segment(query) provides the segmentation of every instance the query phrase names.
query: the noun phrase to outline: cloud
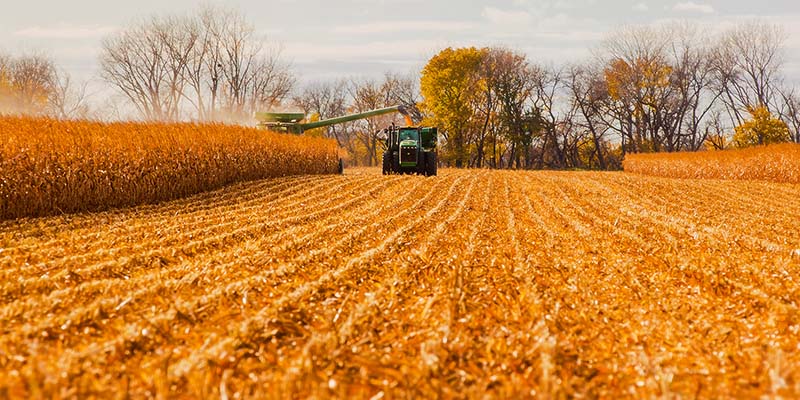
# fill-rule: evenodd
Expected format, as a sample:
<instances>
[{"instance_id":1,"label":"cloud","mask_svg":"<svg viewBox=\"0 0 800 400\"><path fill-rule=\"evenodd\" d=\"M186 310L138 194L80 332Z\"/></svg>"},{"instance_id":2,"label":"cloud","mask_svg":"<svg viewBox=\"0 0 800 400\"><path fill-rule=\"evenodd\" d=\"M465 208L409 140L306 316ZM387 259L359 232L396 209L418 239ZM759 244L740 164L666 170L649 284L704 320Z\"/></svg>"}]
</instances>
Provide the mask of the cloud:
<instances>
[{"instance_id":1,"label":"cloud","mask_svg":"<svg viewBox=\"0 0 800 400\"><path fill-rule=\"evenodd\" d=\"M531 15L525 11L507 11L488 6L482 10L482 16L492 23L499 25L522 25L529 24L532 20Z\"/></svg>"},{"instance_id":2,"label":"cloud","mask_svg":"<svg viewBox=\"0 0 800 400\"><path fill-rule=\"evenodd\" d=\"M647 11L649 10L649 6L645 3L644 2L640 2L633 7L633 10L642 12Z\"/></svg>"},{"instance_id":3,"label":"cloud","mask_svg":"<svg viewBox=\"0 0 800 400\"><path fill-rule=\"evenodd\" d=\"M422 39L403 39L387 41L372 41L364 43L330 43L302 41L287 42L285 48L284 55L295 61L302 63L329 60L362 60L377 61L419 59L423 58L432 51L452 45L461 45L466 43L444 43L438 40Z\"/></svg>"},{"instance_id":4,"label":"cloud","mask_svg":"<svg viewBox=\"0 0 800 400\"><path fill-rule=\"evenodd\" d=\"M673 8L674 11L684 12L703 13L709 14L715 12L714 8L711 5L695 3L691 1L687 2L677 3Z\"/></svg>"},{"instance_id":5,"label":"cloud","mask_svg":"<svg viewBox=\"0 0 800 400\"><path fill-rule=\"evenodd\" d=\"M580 18L568 13L561 13L538 22L533 34L545 37L551 40L578 41L594 41L602 39L606 30L602 27L597 20L590 18Z\"/></svg>"},{"instance_id":6,"label":"cloud","mask_svg":"<svg viewBox=\"0 0 800 400\"><path fill-rule=\"evenodd\" d=\"M102 37L111 33L115 32L118 28L110 26L103 26L91 25L79 26L67 24L60 24L48 27L34 26L18 30L14 32L14 36L21 37L41 39L81 39Z\"/></svg>"},{"instance_id":7,"label":"cloud","mask_svg":"<svg viewBox=\"0 0 800 400\"><path fill-rule=\"evenodd\" d=\"M266 29L262 29L257 31L259 35L266 36L272 36L279 35L285 33L285 29L275 28L270 28Z\"/></svg>"},{"instance_id":8,"label":"cloud","mask_svg":"<svg viewBox=\"0 0 800 400\"><path fill-rule=\"evenodd\" d=\"M557 0L552 2L552 6L554 9L567 10L571 10L582 9L596 4L598 2L595 0Z\"/></svg>"},{"instance_id":9,"label":"cloud","mask_svg":"<svg viewBox=\"0 0 800 400\"><path fill-rule=\"evenodd\" d=\"M435 20L421 21L407 20L409 21L377 21L363 24L338 26L333 29L333 32L345 34L368 34L391 33L426 32L454 32L472 29L474 25L468 22L456 21L439 21Z\"/></svg>"}]
</instances>

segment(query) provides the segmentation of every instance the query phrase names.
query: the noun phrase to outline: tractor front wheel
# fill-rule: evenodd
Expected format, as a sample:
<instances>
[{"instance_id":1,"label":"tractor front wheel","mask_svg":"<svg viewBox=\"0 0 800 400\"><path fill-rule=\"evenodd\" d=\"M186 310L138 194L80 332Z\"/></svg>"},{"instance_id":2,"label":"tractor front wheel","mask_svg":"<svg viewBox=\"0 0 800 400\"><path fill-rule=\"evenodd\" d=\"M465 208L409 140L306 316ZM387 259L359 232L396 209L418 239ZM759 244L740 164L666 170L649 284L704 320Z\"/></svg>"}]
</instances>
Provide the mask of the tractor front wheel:
<instances>
[{"instance_id":1,"label":"tractor front wheel","mask_svg":"<svg viewBox=\"0 0 800 400\"><path fill-rule=\"evenodd\" d=\"M399 153L393 153L392 156L392 164L391 169L393 173L401 173L400 166Z\"/></svg>"}]
</instances>

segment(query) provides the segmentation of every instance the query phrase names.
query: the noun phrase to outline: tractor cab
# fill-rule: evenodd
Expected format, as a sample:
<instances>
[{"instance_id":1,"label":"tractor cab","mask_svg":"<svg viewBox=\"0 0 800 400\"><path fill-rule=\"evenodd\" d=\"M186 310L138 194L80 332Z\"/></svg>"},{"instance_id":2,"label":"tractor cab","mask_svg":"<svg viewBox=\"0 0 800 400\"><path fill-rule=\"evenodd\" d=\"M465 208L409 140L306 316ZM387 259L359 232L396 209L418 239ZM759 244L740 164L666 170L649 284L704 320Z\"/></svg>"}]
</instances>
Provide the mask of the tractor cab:
<instances>
[{"instance_id":1,"label":"tractor cab","mask_svg":"<svg viewBox=\"0 0 800 400\"><path fill-rule=\"evenodd\" d=\"M416 167L418 162L419 132L418 128L413 128L405 127L392 129L388 134L388 145L389 147L398 149L398 162L400 167Z\"/></svg>"}]
</instances>

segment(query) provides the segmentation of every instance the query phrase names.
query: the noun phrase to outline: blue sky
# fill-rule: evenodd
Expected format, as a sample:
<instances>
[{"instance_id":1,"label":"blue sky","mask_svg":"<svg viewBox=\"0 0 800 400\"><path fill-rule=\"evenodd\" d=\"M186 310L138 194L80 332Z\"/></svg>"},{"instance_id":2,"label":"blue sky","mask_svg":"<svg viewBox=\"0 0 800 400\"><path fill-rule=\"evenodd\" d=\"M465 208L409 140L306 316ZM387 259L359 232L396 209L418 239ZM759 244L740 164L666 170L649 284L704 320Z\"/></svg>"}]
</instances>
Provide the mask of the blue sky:
<instances>
[{"instance_id":1,"label":"blue sky","mask_svg":"<svg viewBox=\"0 0 800 400\"><path fill-rule=\"evenodd\" d=\"M446 46L477 45L503 45L527 53L532 61L560 63L586 59L605 34L624 24L654 24L670 20L694 20L717 31L755 17L783 25L789 35L786 48L787 74L792 81L800 82L800 2L786 0L757 2L738 0L611 0L503 0L499 1L375 0L324 1L320 0L243 0L198 2L186 0L145 0L121 2L98 0L41 1L13 1L5 7L0 19L0 52L37 52L49 55L76 77L83 80L96 76L98 50L102 39L140 18L156 14L176 14L189 13L205 4L223 5L241 11L271 43L280 45L284 58L292 64L302 82L358 76L377 76L386 71L409 72L419 69L431 55Z\"/></svg>"}]
</instances>

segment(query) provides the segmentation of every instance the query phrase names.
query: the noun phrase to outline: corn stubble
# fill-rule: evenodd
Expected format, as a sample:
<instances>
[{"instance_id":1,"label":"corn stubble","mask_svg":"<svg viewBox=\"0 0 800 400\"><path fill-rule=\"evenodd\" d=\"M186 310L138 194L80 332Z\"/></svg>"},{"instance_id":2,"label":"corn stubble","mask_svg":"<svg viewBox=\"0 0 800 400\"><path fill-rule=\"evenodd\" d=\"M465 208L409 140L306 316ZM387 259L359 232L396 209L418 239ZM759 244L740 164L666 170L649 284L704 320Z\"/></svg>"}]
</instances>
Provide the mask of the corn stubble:
<instances>
[{"instance_id":1,"label":"corn stubble","mask_svg":"<svg viewBox=\"0 0 800 400\"><path fill-rule=\"evenodd\" d=\"M218 188L230 183L299 174L328 174L337 172L337 150L334 141L277 134L238 126L156 123L105 123L80 121L59 121L40 118L0 117L0 219L50 215L82 211L94 211L164 201Z\"/></svg>"},{"instance_id":2,"label":"corn stubble","mask_svg":"<svg viewBox=\"0 0 800 400\"><path fill-rule=\"evenodd\" d=\"M379 175L379 170L350 170L348 175L291 177L246 183L155 206L105 212L0 223L0 397L242 397L504 397L725 397L796 396L800 393L797 271L800 266L800 186L750 181L676 180L615 173L580 173L441 170L438 178Z\"/></svg>"},{"instance_id":3,"label":"corn stubble","mask_svg":"<svg viewBox=\"0 0 800 400\"><path fill-rule=\"evenodd\" d=\"M681 178L759 180L787 183L800 183L800 144L787 143L733 150L715 151L641 154L627 154L622 166L626 172L657 176Z\"/></svg>"}]
</instances>

